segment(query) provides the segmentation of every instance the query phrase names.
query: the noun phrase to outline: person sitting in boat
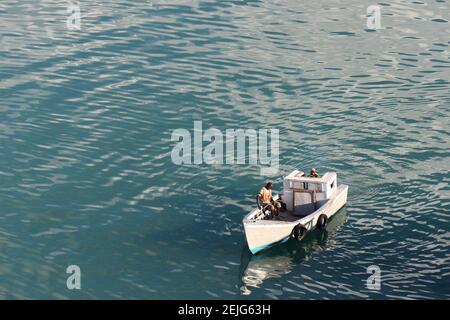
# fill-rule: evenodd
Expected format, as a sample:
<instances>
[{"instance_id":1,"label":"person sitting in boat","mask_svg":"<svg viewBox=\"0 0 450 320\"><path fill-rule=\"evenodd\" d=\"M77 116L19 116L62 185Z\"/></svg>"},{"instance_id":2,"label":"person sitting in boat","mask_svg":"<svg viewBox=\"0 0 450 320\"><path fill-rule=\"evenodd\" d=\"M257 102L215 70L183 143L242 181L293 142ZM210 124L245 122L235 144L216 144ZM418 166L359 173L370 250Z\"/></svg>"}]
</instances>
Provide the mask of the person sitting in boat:
<instances>
[{"instance_id":1,"label":"person sitting in boat","mask_svg":"<svg viewBox=\"0 0 450 320\"><path fill-rule=\"evenodd\" d=\"M278 215L278 212L281 207L281 203L277 201L274 201L272 197L272 182L268 182L260 191L257 198L258 208L261 209L259 204L262 202L262 208L265 209L270 210L272 218Z\"/></svg>"},{"instance_id":2,"label":"person sitting in boat","mask_svg":"<svg viewBox=\"0 0 450 320\"><path fill-rule=\"evenodd\" d=\"M319 178L319 174L317 172L315 168L312 168L308 177L310 177Z\"/></svg>"}]
</instances>

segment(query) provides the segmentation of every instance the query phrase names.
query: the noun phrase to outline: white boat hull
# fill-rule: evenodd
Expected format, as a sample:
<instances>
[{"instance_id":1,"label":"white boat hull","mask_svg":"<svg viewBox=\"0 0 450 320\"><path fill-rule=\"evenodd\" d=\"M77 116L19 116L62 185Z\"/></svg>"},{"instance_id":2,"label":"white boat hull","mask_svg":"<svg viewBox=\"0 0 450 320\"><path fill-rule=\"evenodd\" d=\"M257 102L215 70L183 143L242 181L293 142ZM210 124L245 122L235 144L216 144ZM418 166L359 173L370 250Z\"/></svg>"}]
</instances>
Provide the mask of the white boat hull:
<instances>
[{"instance_id":1,"label":"white boat hull","mask_svg":"<svg viewBox=\"0 0 450 320\"><path fill-rule=\"evenodd\" d=\"M300 224L309 231L315 229L318 219L321 214L325 214L328 219L343 207L347 201L348 185L340 185L328 201L318 209L310 214L293 221L261 220L249 219L249 217L253 217L256 211L260 211L256 208L253 210L245 217L243 221L245 233L249 249L254 254L264 249L274 245L288 240L292 233L294 227Z\"/></svg>"}]
</instances>

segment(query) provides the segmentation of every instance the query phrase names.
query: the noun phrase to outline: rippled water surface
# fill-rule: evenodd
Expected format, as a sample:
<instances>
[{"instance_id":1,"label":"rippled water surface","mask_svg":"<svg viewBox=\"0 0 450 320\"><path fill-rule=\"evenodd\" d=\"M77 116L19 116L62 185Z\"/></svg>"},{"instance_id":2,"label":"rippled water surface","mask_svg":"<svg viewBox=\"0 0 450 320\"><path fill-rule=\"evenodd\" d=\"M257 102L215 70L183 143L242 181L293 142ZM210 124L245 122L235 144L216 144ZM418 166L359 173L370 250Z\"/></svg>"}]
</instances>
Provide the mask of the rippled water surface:
<instances>
[{"instance_id":1,"label":"rippled water surface","mask_svg":"<svg viewBox=\"0 0 450 320\"><path fill-rule=\"evenodd\" d=\"M450 298L449 112L450 108L450 3L446 1L296 1L292 0L230 1L150 1L99 0L81 1L81 31L67 29L67 1L0 1L0 298L102 298L146 299L167 298L279 299ZM280 172L272 178L278 191L281 187L281 176L296 167L338 172L339 182L350 185L348 204L331 221L326 232L311 232L302 244L292 241L251 257L242 230L241 218L254 206L254 196L268 177L261 177L258 165L201 165L179 166L171 162L172 132L179 127L193 132L193 121L202 119L204 128L278 128L280 132ZM66 267L72 264L81 266L82 290L71 291L66 288ZM374 3L381 7L381 30L373 31L366 29L366 8ZM382 273L381 291L366 288L367 266L378 265Z\"/></svg>"}]
</instances>

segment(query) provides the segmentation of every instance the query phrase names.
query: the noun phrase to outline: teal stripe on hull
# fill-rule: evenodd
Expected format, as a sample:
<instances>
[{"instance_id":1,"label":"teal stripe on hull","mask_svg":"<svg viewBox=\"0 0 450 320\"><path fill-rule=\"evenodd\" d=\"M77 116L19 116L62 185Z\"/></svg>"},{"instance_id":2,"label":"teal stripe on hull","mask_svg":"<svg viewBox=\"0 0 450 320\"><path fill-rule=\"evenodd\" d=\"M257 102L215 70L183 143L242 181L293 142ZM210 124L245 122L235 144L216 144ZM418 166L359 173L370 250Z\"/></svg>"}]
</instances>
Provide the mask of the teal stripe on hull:
<instances>
[{"instance_id":1,"label":"teal stripe on hull","mask_svg":"<svg viewBox=\"0 0 450 320\"><path fill-rule=\"evenodd\" d=\"M258 252L268 248L277 244L280 244L285 242L289 240L289 236L287 236L287 237L279 241L274 242L266 245L258 246L253 248L249 248L253 255L254 254Z\"/></svg>"}]
</instances>

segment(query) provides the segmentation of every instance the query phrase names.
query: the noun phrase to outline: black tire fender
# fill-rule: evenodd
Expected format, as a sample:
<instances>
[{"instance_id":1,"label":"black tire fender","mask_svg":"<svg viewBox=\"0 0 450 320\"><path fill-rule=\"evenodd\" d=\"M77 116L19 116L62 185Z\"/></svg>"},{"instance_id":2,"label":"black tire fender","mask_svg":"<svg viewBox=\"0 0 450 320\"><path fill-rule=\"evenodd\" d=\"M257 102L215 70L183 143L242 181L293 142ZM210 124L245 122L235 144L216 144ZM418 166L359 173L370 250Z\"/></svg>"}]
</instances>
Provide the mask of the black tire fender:
<instances>
[{"instance_id":1,"label":"black tire fender","mask_svg":"<svg viewBox=\"0 0 450 320\"><path fill-rule=\"evenodd\" d=\"M298 241L300 241L304 239L307 233L307 229L301 224L297 224L293 229L292 233L292 237Z\"/></svg>"},{"instance_id":2,"label":"black tire fender","mask_svg":"<svg viewBox=\"0 0 450 320\"><path fill-rule=\"evenodd\" d=\"M324 214L322 214L318 217L317 221L316 228L321 230L325 229L328 221L328 217Z\"/></svg>"}]
</instances>

